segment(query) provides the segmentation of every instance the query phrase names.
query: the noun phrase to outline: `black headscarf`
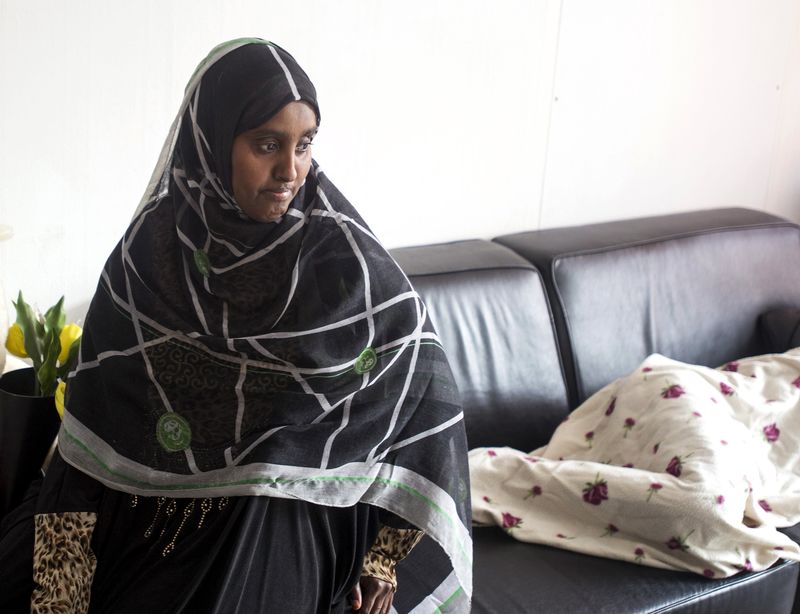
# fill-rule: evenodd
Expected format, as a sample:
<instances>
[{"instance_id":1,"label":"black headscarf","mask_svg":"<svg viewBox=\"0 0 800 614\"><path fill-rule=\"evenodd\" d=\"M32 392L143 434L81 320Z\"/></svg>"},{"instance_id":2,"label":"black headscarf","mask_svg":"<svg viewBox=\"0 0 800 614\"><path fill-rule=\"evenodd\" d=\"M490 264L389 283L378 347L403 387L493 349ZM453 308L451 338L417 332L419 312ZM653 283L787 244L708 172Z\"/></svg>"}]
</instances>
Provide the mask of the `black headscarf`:
<instances>
[{"instance_id":1,"label":"black headscarf","mask_svg":"<svg viewBox=\"0 0 800 614\"><path fill-rule=\"evenodd\" d=\"M236 136L263 124L290 102L303 101L313 108L319 125L320 115L314 86L292 56L272 42L269 46L254 44L238 47L210 66L203 78L203 86L196 91L196 117L184 113L177 146L178 154L184 168L202 169L204 161L198 158L198 152L203 152L195 126L200 126L214 158L213 163L219 177L224 201L233 204L231 178L231 149Z\"/></svg>"},{"instance_id":2,"label":"black headscarf","mask_svg":"<svg viewBox=\"0 0 800 614\"><path fill-rule=\"evenodd\" d=\"M217 47L194 74L148 190L125 235L106 264L86 320L79 364L68 380L66 410L58 446L69 463L112 488L134 494L194 497L245 495L297 498L321 505L349 506L362 502L385 508L425 531L440 544L452 562L455 579L440 586L471 592L471 552L468 475L463 417L447 360L419 295L352 206L327 179L315 162L285 215L274 223L248 220L234 200L231 187L231 147L236 135L264 123L291 101L304 100L319 115L315 89L289 53L265 40L238 40Z\"/></svg>"}]
</instances>

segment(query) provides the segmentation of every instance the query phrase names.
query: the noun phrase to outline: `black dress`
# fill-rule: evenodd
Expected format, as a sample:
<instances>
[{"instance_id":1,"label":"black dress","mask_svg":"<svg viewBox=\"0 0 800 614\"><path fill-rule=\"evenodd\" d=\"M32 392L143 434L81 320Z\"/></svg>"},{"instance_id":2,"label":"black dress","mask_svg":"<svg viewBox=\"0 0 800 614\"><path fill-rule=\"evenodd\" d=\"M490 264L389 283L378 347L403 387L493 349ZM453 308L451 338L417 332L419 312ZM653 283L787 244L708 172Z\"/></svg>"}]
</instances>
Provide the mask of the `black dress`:
<instances>
[{"instance_id":1,"label":"black dress","mask_svg":"<svg viewBox=\"0 0 800 614\"><path fill-rule=\"evenodd\" d=\"M89 613L143 614L143 607L159 612L216 613L296 612L311 613L343 612L349 610L348 595L360 576L364 556L374 540L379 527L379 509L364 504L343 508L324 507L303 501L265 497L245 497L206 499L170 499L132 496L108 488L68 465L57 455L37 496L33 489L22 506L7 516L0 541L0 612L30 612L33 556L33 514L96 511L97 517L90 545L97 561L91 588Z\"/></svg>"}]
</instances>

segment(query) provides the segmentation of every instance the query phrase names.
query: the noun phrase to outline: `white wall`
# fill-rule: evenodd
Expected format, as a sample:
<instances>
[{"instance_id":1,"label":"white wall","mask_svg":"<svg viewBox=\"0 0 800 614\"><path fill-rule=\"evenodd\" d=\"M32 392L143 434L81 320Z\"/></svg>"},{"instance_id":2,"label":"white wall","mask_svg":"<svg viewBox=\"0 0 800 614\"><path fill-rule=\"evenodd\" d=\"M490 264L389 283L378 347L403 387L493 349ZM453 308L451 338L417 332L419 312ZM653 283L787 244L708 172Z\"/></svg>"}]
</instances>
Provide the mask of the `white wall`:
<instances>
[{"instance_id":1,"label":"white wall","mask_svg":"<svg viewBox=\"0 0 800 614\"><path fill-rule=\"evenodd\" d=\"M541 205L541 225L549 226L717 206L764 207L797 220L800 216L800 133L797 122L800 112L800 59L797 48L800 20L800 2L745 0L646 2L636 0L603 2L563 1L545 188ZM768 203L769 188L776 198Z\"/></svg>"},{"instance_id":2,"label":"white wall","mask_svg":"<svg viewBox=\"0 0 800 614\"><path fill-rule=\"evenodd\" d=\"M739 205L768 210L800 222L800 0L493 0L336 0L248 0L116 1L0 0L0 222L14 226L15 238L0 244L0 279L10 296L19 288L44 308L64 293L73 316L81 314L94 289L102 264L124 229L144 189L185 84L196 63L219 41L241 36L263 36L291 50L317 86L324 120L313 154L389 247L494 235L520 230L717 206Z\"/></svg>"}]
</instances>

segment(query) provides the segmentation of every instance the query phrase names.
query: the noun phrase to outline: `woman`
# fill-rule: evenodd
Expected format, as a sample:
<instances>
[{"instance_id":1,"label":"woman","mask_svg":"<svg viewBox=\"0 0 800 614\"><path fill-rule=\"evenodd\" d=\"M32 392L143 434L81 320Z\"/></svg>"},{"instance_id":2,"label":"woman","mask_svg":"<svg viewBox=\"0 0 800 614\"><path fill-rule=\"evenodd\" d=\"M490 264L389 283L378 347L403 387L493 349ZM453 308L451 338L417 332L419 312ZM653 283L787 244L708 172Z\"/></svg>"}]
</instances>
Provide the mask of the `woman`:
<instances>
[{"instance_id":1,"label":"woman","mask_svg":"<svg viewBox=\"0 0 800 614\"><path fill-rule=\"evenodd\" d=\"M292 57L277 45L254 38L220 44L196 70L146 193L126 233L107 262L86 319L79 366L70 375L59 447L36 502L33 611L128 612L150 605L162 612L315 612L341 611L389 612L395 586L394 566L426 532L444 548L468 602L470 583L469 493L462 414L445 356L417 293L359 216L311 158L311 144L321 120L314 87ZM449 595L433 596L441 604Z\"/></svg>"}]
</instances>

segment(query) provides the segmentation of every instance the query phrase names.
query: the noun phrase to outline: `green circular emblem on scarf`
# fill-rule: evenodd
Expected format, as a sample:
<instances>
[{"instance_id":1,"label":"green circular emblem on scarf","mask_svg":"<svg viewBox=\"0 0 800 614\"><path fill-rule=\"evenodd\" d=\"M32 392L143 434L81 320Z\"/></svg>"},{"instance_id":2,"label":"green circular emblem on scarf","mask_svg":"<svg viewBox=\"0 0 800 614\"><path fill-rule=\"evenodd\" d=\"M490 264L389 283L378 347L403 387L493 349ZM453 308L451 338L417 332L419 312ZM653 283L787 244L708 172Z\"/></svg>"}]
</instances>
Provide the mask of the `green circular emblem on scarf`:
<instances>
[{"instance_id":1,"label":"green circular emblem on scarf","mask_svg":"<svg viewBox=\"0 0 800 614\"><path fill-rule=\"evenodd\" d=\"M172 452L180 451L189 447L191 440L191 429L187 421L176 413L170 412L162 415L158 422L156 432L158 440L162 447L166 450Z\"/></svg>"},{"instance_id":2,"label":"green circular emblem on scarf","mask_svg":"<svg viewBox=\"0 0 800 614\"><path fill-rule=\"evenodd\" d=\"M363 350L356 360L354 366L355 373L362 374L368 372L377 364L377 357L376 353L373 349L368 347Z\"/></svg>"},{"instance_id":3,"label":"green circular emblem on scarf","mask_svg":"<svg viewBox=\"0 0 800 614\"><path fill-rule=\"evenodd\" d=\"M210 270L210 263L209 259L207 255L204 251L197 249L199 250L195 250L194 255L195 264L198 270L204 277L208 277Z\"/></svg>"}]
</instances>

